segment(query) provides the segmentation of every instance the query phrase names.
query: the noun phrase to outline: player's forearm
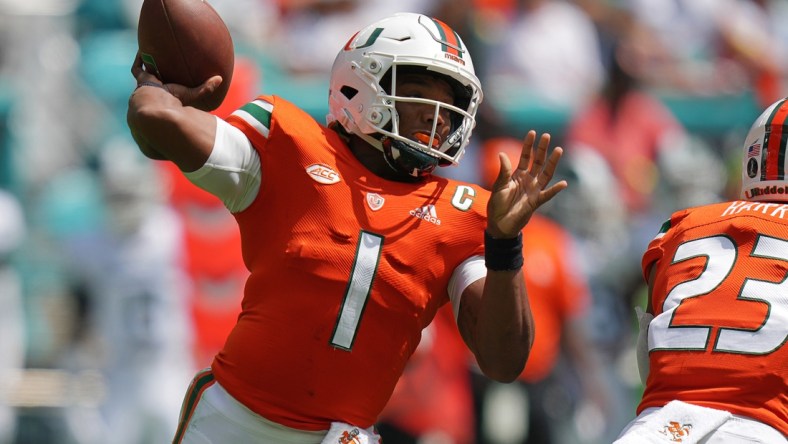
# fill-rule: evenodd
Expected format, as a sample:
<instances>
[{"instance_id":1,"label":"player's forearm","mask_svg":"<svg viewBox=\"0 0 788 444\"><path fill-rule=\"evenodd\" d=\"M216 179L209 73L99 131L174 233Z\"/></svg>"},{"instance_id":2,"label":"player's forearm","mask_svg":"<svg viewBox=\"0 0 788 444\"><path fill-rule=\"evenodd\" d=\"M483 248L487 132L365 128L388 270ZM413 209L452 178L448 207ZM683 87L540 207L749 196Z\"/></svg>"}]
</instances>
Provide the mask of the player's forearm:
<instances>
[{"instance_id":1,"label":"player's forearm","mask_svg":"<svg viewBox=\"0 0 788 444\"><path fill-rule=\"evenodd\" d=\"M127 116L127 123L134 138L144 155L154 159L167 159L173 161L184 171L194 171L204 164L213 147L216 125L215 116L191 107L184 107L178 98L168 93L163 87L145 86L134 91L129 101Z\"/></svg>"},{"instance_id":2,"label":"player's forearm","mask_svg":"<svg viewBox=\"0 0 788 444\"><path fill-rule=\"evenodd\" d=\"M165 111L176 106L181 106L179 100L168 93L163 87L150 82L150 83L136 89L131 95L127 112L127 124L134 139L143 154L150 158L158 160L165 160L170 159L166 151L161 150L156 146L161 144L163 128L166 123L166 116Z\"/></svg>"},{"instance_id":3,"label":"player's forearm","mask_svg":"<svg viewBox=\"0 0 788 444\"><path fill-rule=\"evenodd\" d=\"M143 155L151 159L156 160L168 160L166 156L156 150L144 137L140 132L135 129L136 128L129 123L130 132L133 139L136 143Z\"/></svg>"},{"instance_id":4,"label":"player's forearm","mask_svg":"<svg viewBox=\"0 0 788 444\"><path fill-rule=\"evenodd\" d=\"M530 352L534 337L533 320L521 270L515 271L489 271L486 280L476 326L476 357L481 370L490 378L503 382L511 382L519 376L524 367Z\"/></svg>"}]
</instances>

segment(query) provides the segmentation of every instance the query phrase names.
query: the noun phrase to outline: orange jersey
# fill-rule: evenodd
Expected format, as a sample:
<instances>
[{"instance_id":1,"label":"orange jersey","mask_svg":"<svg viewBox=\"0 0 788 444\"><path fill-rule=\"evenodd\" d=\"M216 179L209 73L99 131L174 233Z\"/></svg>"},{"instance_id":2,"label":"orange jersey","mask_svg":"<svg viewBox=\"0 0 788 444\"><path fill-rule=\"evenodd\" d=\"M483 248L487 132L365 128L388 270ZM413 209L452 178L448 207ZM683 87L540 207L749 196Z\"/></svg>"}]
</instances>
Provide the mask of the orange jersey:
<instances>
[{"instance_id":1,"label":"orange jersey","mask_svg":"<svg viewBox=\"0 0 788 444\"><path fill-rule=\"evenodd\" d=\"M212 366L217 379L231 395L258 414L277 423L304 430L328 429L331 421L342 421L362 427L372 426L385 405L407 361L420 340L422 329L431 322L438 308L449 301L447 289L451 273L463 260L482 253L488 193L479 187L437 177L416 184L386 181L367 170L334 131L327 129L292 104L277 97L260 97L226 119L246 134L261 157L262 181L259 193L251 205L236 215L242 237L243 258L250 272L238 322Z\"/></svg>"},{"instance_id":2,"label":"orange jersey","mask_svg":"<svg viewBox=\"0 0 788 444\"><path fill-rule=\"evenodd\" d=\"M676 212L647 249L642 262L644 274L648 276L652 265L656 272L651 305L655 318L650 324L648 336L650 371L638 413L649 407L660 407L675 399L756 419L788 434L788 258L788 205L736 201L705 206Z\"/></svg>"}]
</instances>

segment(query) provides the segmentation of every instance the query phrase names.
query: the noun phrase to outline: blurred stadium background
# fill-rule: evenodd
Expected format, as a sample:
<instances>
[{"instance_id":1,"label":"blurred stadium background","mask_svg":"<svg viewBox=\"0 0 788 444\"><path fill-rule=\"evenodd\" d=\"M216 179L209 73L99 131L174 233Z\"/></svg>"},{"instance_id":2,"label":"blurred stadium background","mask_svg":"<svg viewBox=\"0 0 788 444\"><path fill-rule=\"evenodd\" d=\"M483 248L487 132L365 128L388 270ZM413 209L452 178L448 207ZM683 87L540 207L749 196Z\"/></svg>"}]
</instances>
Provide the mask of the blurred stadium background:
<instances>
[{"instance_id":1,"label":"blurred stadium background","mask_svg":"<svg viewBox=\"0 0 788 444\"><path fill-rule=\"evenodd\" d=\"M487 96L473 143L462 165L445 173L478 183L482 178L479 156L490 141L523 136L528 129L552 133L554 142L568 150L561 174L572 187L546 211L576 237L578 272L588 280L593 299L582 320L592 351L602 360L611 402L604 410L587 406L575 385L584 369L573 367L565 349L554 373L559 390L545 395L561 431L556 443L607 443L633 415L641 390L632 348L636 331L632 307L644 300L638 265L643 248L672 210L736 196L743 136L762 108L788 92L788 3L783 0L402 0L213 0L213 4L232 30L238 55L233 89L220 115L261 93L281 95L301 106L322 123L327 110L328 71L338 48L359 26L400 9L432 14L456 28L469 47ZM139 155L125 125L126 101L135 84L129 70L136 51L135 25L141 0L0 0L0 444L155 443L171 435L182 395L193 371L208 365L236 313L244 276L233 222L212 199L193 190L172 171ZM420 442L521 442L525 417L515 392L504 388L498 397L496 432L423 437ZM629 93L638 95L632 109L622 105Z\"/></svg>"}]
</instances>

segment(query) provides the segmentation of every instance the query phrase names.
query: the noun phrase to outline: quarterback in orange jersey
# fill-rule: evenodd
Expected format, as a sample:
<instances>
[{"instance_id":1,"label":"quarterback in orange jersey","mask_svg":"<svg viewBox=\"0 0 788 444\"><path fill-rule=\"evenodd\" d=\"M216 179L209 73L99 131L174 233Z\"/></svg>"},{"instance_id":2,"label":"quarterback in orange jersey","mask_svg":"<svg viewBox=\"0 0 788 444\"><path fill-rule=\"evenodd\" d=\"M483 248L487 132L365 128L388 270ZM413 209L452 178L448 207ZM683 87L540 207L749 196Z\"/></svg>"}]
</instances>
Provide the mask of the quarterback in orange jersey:
<instances>
[{"instance_id":1,"label":"quarterback in orange jersey","mask_svg":"<svg viewBox=\"0 0 788 444\"><path fill-rule=\"evenodd\" d=\"M511 383L522 371L532 346L534 326L522 273L522 231L535 211L567 186L565 181L549 184L562 152L558 147L548 155L550 136L528 131L516 169L507 157L500 157L500 173L491 193L477 186L431 175L436 167L458 164L468 143L483 94L465 46L456 32L438 20L420 14L400 13L374 23L354 34L337 56L330 77L328 125L322 125L281 97L261 96L222 119L188 105L213 91L221 80L217 75L194 89L174 84L163 85L143 69L139 56L131 69L139 85L129 98L128 125L142 152L150 158L173 161L192 182L220 198L239 223L244 263L250 272L239 319L211 366L195 376L185 398L174 442L192 443L261 442L294 443L334 443L352 438L364 443L380 440L373 426L426 327L443 304L452 304L461 336L488 378Z\"/></svg>"},{"instance_id":2,"label":"quarterback in orange jersey","mask_svg":"<svg viewBox=\"0 0 788 444\"><path fill-rule=\"evenodd\" d=\"M788 188L786 148L788 144L788 99L782 99L765 110L752 126L743 146L742 200L708 205L676 212L652 241L643 257L643 272L649 283L649 302L646 313L641 314L641 334L639 340L641 374L646 377L644 394L638 409L639 415L622 434L617 443L652 442L645 438L681 434L681 442L726 443L786 443L788 432L788 239Z\"/></svg>"}]
</instances>

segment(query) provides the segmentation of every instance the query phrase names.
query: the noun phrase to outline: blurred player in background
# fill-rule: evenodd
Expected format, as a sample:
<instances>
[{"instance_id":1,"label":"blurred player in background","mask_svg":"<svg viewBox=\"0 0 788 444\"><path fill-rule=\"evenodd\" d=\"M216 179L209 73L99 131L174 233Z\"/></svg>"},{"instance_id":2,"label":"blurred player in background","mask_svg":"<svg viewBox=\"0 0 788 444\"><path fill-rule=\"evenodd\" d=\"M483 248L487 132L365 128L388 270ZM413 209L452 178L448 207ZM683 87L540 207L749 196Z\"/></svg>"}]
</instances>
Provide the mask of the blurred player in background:
<instances>
[{"instance_id":1,"label":"blurred player in background","mask_svg":"<svg viewBox=\"0 0 788 444\"><path fill-rule=\"evenodd\" d=\"M587 280L580 265L574 261L579 257L571 234L560 225L547 217L536 214L523 231L523 237L528 240L523 246L525 281L537 331L531 356L519 380L523 402L527 417L517 442L546 444L560 442L567 432L560 430L570 423L569 418L582 406L591 410L599 428L593 433L587 429L586 434L600 435L604 430L609 401L606 396L605 370L599 361L585 321L592 299ZM502 428L497 426L496 392L510 389L482 379L477 381L478 423L478 435L480 442L504 442L503 438L495 441ZM480 160L480 177L484 186L491 187L495 181L498 153L504 153L514 160L518 154L520 142L512 138L502 137L487 140L482 148ZM580 384L574 389L572 382Z\"/></svg>"},{"instance_id":2,"label":"blurred player in background","mask_svg":"<svg viewBox=\"0 0 788 444\"><path fill-rule=\"evenodd\" d=\"M515 380L525 365L533 340L533 323L522 272L522 229L537 209L566 187L565 181L549 185L562 151L558 147L548 155L550 136L528 132L517 168L501 156L500 173L491 193L474 185L432 176L434 168L458 163L470 138L482 93L470 56L458 35L441 21L409 12L380 20L354 34L339 53L331 73L328 128L286 100L273 96L261 96L223 120L187 105L214 90L221 79L215 76L193 90L174 84L163 85L136 60L132 70L139 86L130 97L127 122L142 152L151 158L172 161L195 183L219 197L240 224L245 264L251 270L239 320L211 367L196 376L185 399L175 442L277 442L310 443L379 439L372 427L427 326L441 306L452 303L460 332L486 376L506 383Z\"/></svg>"},{"instance_id":3,"label":"blurred player in background","mask_svg":"<svg viewBox=\"0 0 788 444\"><path fill-rule=\"evenodd\" d=\"M27 233L22 206L14 195L0 188L0 354L1 358L0 363L0 444L14 443L17 418L15 410L11 405L11 393L20 377L20 373L25 365L25 333L22 282L20 275L11 263L11 259L23 242Z\"/></svg>"},{"instance_id":4,"label":"blurred player in background","mask_svg":"<svg viewBox=\"0 0 788 444\"><path fill-rule=\"evenodd\" d=\"M741 200L717 203L675 212L651 242L642 259L643 274L650 286L646 312L639 311L641 329L638 341L638 361L645 388L636 419L627 426L616 443L662 442L657 439L696 443L786 443L788 432L788 263L788 184L785 173L788 168L788 99L781 99L767 108L752 125L743 145Z\"/></svg>"},{"instance_id":5,"label":"blurred player in background","mask_svg":"<svg viewBox=\"0 0 788 444\"><path fill-rule=\"evenodd\" d=\"M386 444L471 444L475 442L475 414L467 348L458 333L451 306L447 305L439 309L433 321L422 333L422 340L410 359L390 399L381 415L381 420L376 426Z\"/></svg>"},{"instance_id":6,"label":"blurred player in background","mask_svg":"<svg viewBox=\"0 0 788 444\"><path fill-rule=\"evenodd\" d=\"M100 404L102 423L100 441L122 444L138 444L166 440L177 425L178 415L173 413L180 403L182 390L180 382L195 371L192 349L192 330L186 297L189 288L183 264L183 226L177 214L158 193L162 185L155 170L124 137L122 143L111 143L103 149L98 162L107 217L106 222L97 229L71 239L66 245L70 257L80 257L70 263L70 271L85 293L89 307L84 329L95 334L99 347L92 347L89 340L80 347L95 357L106 384L106 393Z\"/></svg>"},{"instance_id":7,"label":"blurred player in background","mask_svg":"<svg viewBox=\"0 0 788 444\"><path fill-rule=\"evenodd\" d=\"M498 384L478 373L451 321L440 312L425 334L419 347L410 360L382 417L384 421L380 428L385 442L395 444L418 443L557 443L567 439L567 426L581 406L594 410L596 433L584 429L586 436L603 434L608 404L603 372L584 322L591 299L589 288L580 266L573 261L577 256L571 234L549 218L535 214L523 231L524 276L537 332L531 355L516 384ZM491 188L498 174L498 153L505 153L513 163L521 150L521 142L508 136L488 140L481 148L478 167L481 183Z\"/></svg>"}]
</instances>

